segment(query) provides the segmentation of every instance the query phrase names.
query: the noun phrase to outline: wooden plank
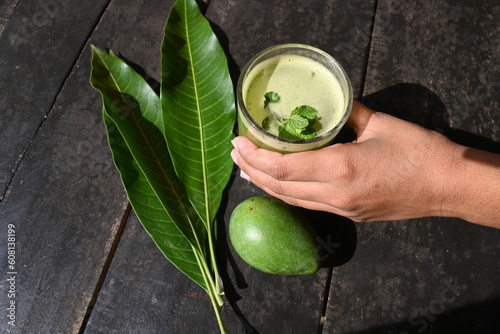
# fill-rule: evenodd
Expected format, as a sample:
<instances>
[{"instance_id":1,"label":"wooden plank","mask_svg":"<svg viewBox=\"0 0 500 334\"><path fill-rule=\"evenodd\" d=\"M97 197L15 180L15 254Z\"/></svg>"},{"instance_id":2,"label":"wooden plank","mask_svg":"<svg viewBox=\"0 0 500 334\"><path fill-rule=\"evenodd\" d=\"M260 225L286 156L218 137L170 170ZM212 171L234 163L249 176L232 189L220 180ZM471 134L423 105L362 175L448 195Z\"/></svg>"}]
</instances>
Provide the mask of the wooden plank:
<instances>
[{"instance_id":1,"label":"wooden plank","mask_svg":"<svg viewBox=\"0 0 500 334\"><path fill-rule=\"evenodd\" d=\"M338 268L333 277L324 333L498 333L500 329L498 318L500 310L500 264L499 231L448 218L428 218L405 221L357 224L357 242L355 255L348 263ZM467 144L487 143L494 151L498 146L491 142L500 140L500 110L498 33L500 26L497 19L500 8L493 0L475 4L465 1L385 1L379 1L365 89L365 101L369 106L421 124L435 130L459 135L456 139ZM482 140L471 143L470 139L480 135Z\"/></svg>"},{"instance_id":2,"label":"wooden plank","mask_svg":"<svg viewBox=\"0 0 500 334\"><path fill-rule=\"evenodd\" d=\"M256 53L269 46L284 43L303 43L318 47L330 53L342 63L351 77L356 94L363 81L363 68L370 39L361 36L370 29L373 15L373 2L349 2L333 1L304 3L300 2L264 1L240 2L212 1L207 15L221 30L226 38L222 39L234 60L233 67L236 81L239 70ZM254 270L244 263L232 249L229 240L226 240L232 259L229 264L231 282L237 282L231 288L239 298L232 302L250 329L260 333L308 333L320 331L325 293L329 287L329 277L332 268L328 265L315 275L298 277L274 277ZM321 231L317 248L323 248L327 259L332 251L330 242L337 237L337 229L344 226L342 220L332 215L321 215L311 220L318 226L322 224L328 228ZM263 192L240 178L236 178L228 193L229 200L225 213L226 225L233 208L244 199ZM349 20L349 14L354 12L359 15L359 21L351 22L350 31L346 24ZM348 47L356 36L358 44L353 47ZM244 280L244 284L238 284L238 278ZM231 330L241 330L241 326Z\"/></svg>"},{"instance_id":3,"label":"wooden plank","mask_svg":"<svg viewBox=\"0 0 500 334\"><path fill-rule=\"evenodd\" d=\"M21 163L12 183L10 192L0 204L0 220L3 240L7 240L5 225L14 224L16 233L16 277L19 290L14 299L5 294L0 295L1 306L15 300L17 306L16 330L20 333L44 332L49 333L77 333L81 324L116 233L127 202L110 157L100 116L98 99L82 93L88 85L88 66L82 68L71 75L55 106L39 131L36 139ZM3 260L7 253L7 244L2 242L0 246ZM9 329L5 321L0 326L2 331Z\"/></svg>"},{"instance_id":4,"label":"wooden plank","mask_svg":"<svg viewBox=\"0 0 500 334\"><path fill-rule=\"evenodd\" d=\"M109 0L101 0L83 3L77 6L68 1L54 0L42 1L9 1L3 5L2 21L7 25L2 27L0 41L0 75L2 79L0 83L0 109L2 113L0 120L0 157L0 202L15 171L44 118L49 112L60 89L79 54L82 46Z\"/></svg>"},{"instance_id":5,"label":"wooden plank","mask_svg":"<svg viewBox=\"0 0 500 334\"><path fill-rule=\"evenodd\" d=\"M273 0L269 1L262 0L242 3L235 1L217 1L212 1L207 15L214 22L215 28L220 27L220 39L229 51L233 61L231 65L236 81L239 71L252 56L265 48L276 44L287 43L301 43L315 46L329 53L340 62L348 74L352 82L355 96L359 95L364 81L364 74L373 21L374 5L375 1L337 1L333 0L308 2L301 1L283 2Z\"/></svg>"},{"instance_id":6,"label":"wooden plank","mask_svg":"<svg viewBox=\"0 0 500 334\"><path fill-rule=\"evenodd\" d=\"M123 333L156 333L160 332L185 333L217 333L218 329L211 307L204 292L165 260L136 220L133 216L126 229L84 333L105 333L113 331ZM285 6L279 1L230 2L211 0L207 13L226 49L233 58L231 64L232 74L236 81L239 70L252 55L268 45L287 42L298 42L312 44L337 53L344 60L347 70L353 72L351 77L355 87L361 87L365 57L369 39L361 39L365 46L346 47L354 36L359 36L366 28L366 21L372 22L373 2L360 1L357 5L334 1L308 6L298 3L289 3ZM229 333L255 332L268 333L280 333L291 332L304 333L315 332L319 329L324 299L331 271L329 263L315 275L300 277L287 277L265 274L246 265L233 250L227 236L227 225L230 214L236 205L248 197L264 193L235 175L230 186L222 210L219 251L221 256L221 267L228 303L223 309L223 318ZM327 229L318 242L326 259L331 252L334 233L341 222L337 217L326 215L316 221L317 225L327 225ZM148 14L149 36L158 43L161 36L160 28L168 13L160 11L157 3L148 5L157 12ZM109 29L115 43L114 51L127 50L125 54L134 52L136 46L126 44L125 36L130 36L131 32L124 27L119 33L114 26L105 26L103 21L102 33ZM362 12L353 32L342 25L349 20L346 11ZM156 50L142 51L142 55L147 54L151 62L158 62ZM306 21L314 25L314 32L307 28ZM147 16L136 12L137 17ZM337 224L330 224L333 218ZM332 22L323 20L330 17Z\"/></svg>"},{"instance_id":7,"label":"wooden plank","mask_svg":"<svg viewBox=\"0 0 500 334\"><path fill-rule=\"evenodd\" d=\"M40 119L42 113L49 113L23 158L12 181L10 191L0 204L0 226L2 226L0 248L3 277L1 285L4 292L16 289L16 294L1 293L0 298L3 319L0 323L0 333L78 333L119 227L127 201L112 162L102 122L100 101L89 84L89 48L66 80L67 72L79 54L89 30L97 19L104 3L94 2L88 5L60 4L50 26L42 27L34 33L29 45L19 45L19 54L5 48L5 67L8 77L17 78L14 82L3 81L2 104L8 113L2 119L2 130L17 131L3 142L2 150L7 147L15 151L27 144L26 134L31 138L39 124L30 122L30 118ZM10 231L15 233L15 264L7 268L7 227L12 224ZM33 14L37 6L19 6L24 10L16 11L7 29L18 27L23 18ZM15 317L11 325L6 321L7 315ZM14 303L16 310L5 311ZM59 85L65 82L63 89L58 93ZM39 38L44 38L47 45L43 45ZM20 131L20 127L26 126L26 132ZM11 104L17 96L18 102ZM12 276L14 280L5 281ZM6 29L3 36L8 36ZM58 99L53 101L57 93Z\"/></svg>"},{"instance_id":8,"label":"wooden plank","mask_svg":"<svg viewBox=\"0 0 500 334\"><path fill-rule=\"evenodd\" d=\"M301 43L315 46L329 53L341 62L351 79L355 95L359 94L364 81L364 70L374 14L374 1L335 1L307 2L297 1L287 2L270 0L245 2L212 1L207 15L220 29L223 42L230 53L233 60L232 66L235 83L240 70L253 55L267 47L283 43ZM331 273L331 263L314 276L279 278L260 273L248 267L232 249L228 240L230 253L233 260L229 265L229 270L233 270L237 273L231 281L237 283L231 289L240 298L232 302L248 325L247 332L270 333L315 333L321 331L323 310ZM341 230L347 231L352 224L332 215L323 215L312 220L316 225L324 224L329 228L320 232L319 248L323 248L326 259L336 250L337 257L329 260L340 261L342 256L349 256L349 248L335 249L338 245L337 238L342 235ZM226 224L233 208L244 199L262 192L252 185L237 178L229 190L229 201L226 211ZM238 277L245 280L243 284L238 284ZM344 238L352 237L352 234L344 233Z\"/></svg>"},{"instance_id":9,"label":"wooden plank","mask_svg":"<svg viewBox=\"0 0 500 334\"><path fill-rule=\"evenodd\" d=\"M129 221L98 299L85 329L85 333L194 333L199 332L200 328L217 329L216 321L209 299L196 284L186 277L163 256L135 216L134 214Z\"/></svg>"}]
</instances>

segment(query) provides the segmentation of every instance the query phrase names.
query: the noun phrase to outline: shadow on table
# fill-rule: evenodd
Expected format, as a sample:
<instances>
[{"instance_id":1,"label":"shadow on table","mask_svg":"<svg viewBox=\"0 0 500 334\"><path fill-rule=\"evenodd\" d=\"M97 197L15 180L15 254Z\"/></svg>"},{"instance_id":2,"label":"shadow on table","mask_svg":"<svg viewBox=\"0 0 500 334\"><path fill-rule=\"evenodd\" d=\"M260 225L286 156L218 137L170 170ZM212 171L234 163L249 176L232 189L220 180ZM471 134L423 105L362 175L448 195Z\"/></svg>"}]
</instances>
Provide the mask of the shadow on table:
<instances>
[{"instance_id":1,"label":"shadow on table","mask_svg":"<svg viewBox=\"0 0 500 334\"><path fill-rule=\"evenodd\" d=\"M437 95L429 89L417 84L401 83L366 96L362 98L362 102L367 106L377 111L383 112L408 121L415 123L432 130L442 133L450 139L462 145L495 153L500 153L500 144L487 138L458 129L449 127L449 116L446 107Z\"/></svg>"},{"instance_id":2,"label":"shadow on table","mask_svg":"<svg viewBox=\"0 0 500 334\"><path fill-rule=\"evenodd\" d=\"M361 331L351 332L354 334L384 334L388 333L401 334L419 333L426 334L447 334L451 333L456 334L495 334L500 333L500 322L497 317L500 313L500 298L493 298L483 302L472 304L456 309L443 312L438 314L434 314L428 310L426 313L419 315L410 315L408 321L371 328Z\"/></svg>"},{"instance_id":3,"label":"shadow on table","mask_svg":"<svg viewBox=\"0 0 500 334\"><path fill-rule=\"evenodd\" d=\"M355 224L352 220L340 216L325 212L307 210L303 209L298 209L312 224L316 231L317 235L316 240L322 268L329 268L341 266L349 261L355 253L357 241L357 232Z\"/></svg>"}]
</instances>

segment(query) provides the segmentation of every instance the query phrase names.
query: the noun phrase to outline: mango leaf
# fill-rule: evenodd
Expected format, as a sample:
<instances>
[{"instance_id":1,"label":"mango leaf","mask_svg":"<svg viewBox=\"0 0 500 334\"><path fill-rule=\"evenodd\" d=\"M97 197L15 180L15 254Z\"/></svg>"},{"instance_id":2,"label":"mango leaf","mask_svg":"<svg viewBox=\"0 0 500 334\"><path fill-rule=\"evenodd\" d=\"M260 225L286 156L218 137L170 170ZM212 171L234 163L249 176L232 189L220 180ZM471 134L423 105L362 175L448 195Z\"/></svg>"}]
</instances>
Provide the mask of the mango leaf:
<instances>
[{"instance_id":1,"label":"mango leaf","mask_svg":"<svg viewBox=\"0 0 500 334\"><path fill-rule=\"evenodd\" d=\"M227 64L227 59L223 50L212 30L208 21L201 13L195 0L177 0L172 8L164 30L164 38L162 44L162 63L161 100L163 111L164 132L175 169L188 194L189 199L209 230L211 230L221 201L223 191L229 179L233 166L230 156L236 112L234 98L234 91Z\"/></svg>"},{"instance_id":2,"label":"mango leaf","mask_svg":"<svg viewBox=\"0 0 500 334\"><path fill-rule=\"evenodd\" d=\"M142 77L115 54L108 54L92 45L92 61L91 84L101 92L103 100L103 116L108 134L108 141L113 154L113 158L133 208L144 227L166 257L177 267L194 281L208 291L206 274L199 262L200 254L203 259L207 252L207 230L191 205L174 171L163 135L159 128L161 117L161 110L158 96Z\"/></svg>"},{"instance_id":3,"label":"mango leaf","mask_svg":"<svg viewBox=\"0 0 500 334\"><path fill-rule=\"evenodd\" d=\"M226 57L206 18L201 13L195 0L176 0L166 23L162 45L162 70L161 97L157 96L143 78L112 52L108 53L93 47L91 83L101 93L103 100L103 116L114 161L119 171L131 204L145 228L162 251L170 261L208 292L222 333L226 333L218 306L222 305L220 282L215 253L216 217L224 191L232 171L233 163L230 157L232 133L236 115L233 88L228 69Z\"/></svg>"}]
</instances>

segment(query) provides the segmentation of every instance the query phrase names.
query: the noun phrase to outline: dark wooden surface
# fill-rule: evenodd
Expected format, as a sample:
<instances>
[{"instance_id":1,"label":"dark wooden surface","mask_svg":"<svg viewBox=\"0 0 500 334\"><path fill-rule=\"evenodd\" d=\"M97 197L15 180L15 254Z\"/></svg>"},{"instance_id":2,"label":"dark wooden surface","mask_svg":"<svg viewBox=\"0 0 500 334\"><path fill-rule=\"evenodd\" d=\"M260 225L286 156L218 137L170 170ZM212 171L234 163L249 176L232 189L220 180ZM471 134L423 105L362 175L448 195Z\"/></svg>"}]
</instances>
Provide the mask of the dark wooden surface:
<instances>
[{"instance_id":1,"label":"dark wooden surface","mask_svg":"<svg viewBox=\"0 0 500 334\"><path fill-rule=\"evenodd\" d=\"M0 187L0 333L217 333L218 329L206 294L164 259L129 207L108 149L101 117L100 96L89 86L90 44L114 50L130 61L141 66L152 80L159 80L159 49L163 25L173 1L100 0L87 2L10 0L0 3ZM287 277L264 274L247 266L234 252L227 237L227 222L232 209L244 199L263 192L238 177L236 169L221 210L219 253L228 304L222 310L228 333L500 333L500 232L455 219L433 218L360 224L333 215L309 212L321 234L317 244L325 261L317 275ZM272 44L295 42L319 46L342 62L351 79L355 95L370 106L439 131L464 144L499 152L500 132L500 7L495 0L480 2L460 0L435 2L420 0L287 1L265 0L246 1L212 0L202 4L230 59L231 74L235 80L246 61L255 53ZM16 237L15 298L9 298L7 226L13 223ZM9 326L6 309L12 299L16 302L16 327Z\"/></svg>"}]
</instances>

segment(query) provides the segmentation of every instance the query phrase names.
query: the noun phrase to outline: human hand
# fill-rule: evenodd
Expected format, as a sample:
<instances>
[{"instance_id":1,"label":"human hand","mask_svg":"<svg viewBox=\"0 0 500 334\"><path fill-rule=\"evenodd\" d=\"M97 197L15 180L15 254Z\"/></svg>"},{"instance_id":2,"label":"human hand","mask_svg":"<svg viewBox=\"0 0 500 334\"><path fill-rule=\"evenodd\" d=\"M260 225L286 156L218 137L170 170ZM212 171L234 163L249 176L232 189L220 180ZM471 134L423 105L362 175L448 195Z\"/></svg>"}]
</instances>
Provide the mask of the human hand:
<instances>
[{"instance_id":1,"label":"human hand","mask_svg":"<svg viewBox=\"0 0 500 334\"><path fill-rule=\"evenodd\" d=\"M353 129L358 138L354 142L343 144L335 144L319 150L287 154L282 154L259 148L243 136L233 139L234 148L232 158L241 169L241 175L271 195L281 199L290 204L313 210L327 211L347 217L355 221L368 221L395 220L429 216L456 215L450 204L461 200L453 189L452 184L462 171L456 168L460 159L461 147L440 134L389 115L372 111L358 101L354 101L353 109L347 125Z\"/></svg>"}]
</instances>

